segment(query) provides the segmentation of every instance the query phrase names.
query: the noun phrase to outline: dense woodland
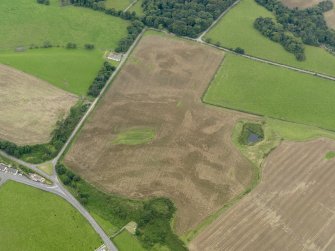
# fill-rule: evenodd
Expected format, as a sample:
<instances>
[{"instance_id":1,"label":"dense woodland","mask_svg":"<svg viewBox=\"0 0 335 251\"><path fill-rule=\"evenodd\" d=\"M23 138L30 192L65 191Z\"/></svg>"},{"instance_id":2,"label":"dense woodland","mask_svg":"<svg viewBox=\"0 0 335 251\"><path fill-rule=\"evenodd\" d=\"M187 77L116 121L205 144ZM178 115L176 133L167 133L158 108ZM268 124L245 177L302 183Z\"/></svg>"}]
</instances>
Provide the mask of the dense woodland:
<instances>
[{"instance_id":1,"label":"dense woodland","mask_svg":"<svg viewBox=\"0 0 335 251\"><path fill-rule=\"evenodd\" d=\"M289 33L285 32L285 31L282 25L274 22L271 18L263 18L261 17L256 19L254 23L254 27L258 30L265 36L269 38L273 41L280 43L286 50L294 54L295 55L297 60L301 61L305 59L304 48L303 44L300 39Z\"/></svg>"},{"instance_id":2,"label":"dense woodland","mask_svg":"<svg viewBox=\"0 0 335 251\"><path fill-rule=\"evenodd\" d=\"M318 46L323 45L333 50L335 47L335 31L329 28L328 27L324 18L323 13L333 8L333 3L329 0L321 2L314 7L305 9L291 9L285 6L278 0L256 0L257 3L263 6L270 11L274 13L277 22L282 25L283 31L288 31L295 35L296 37L301 38L302 42L308 45ZM264 32L264 28L262 33L271 38L269 34L277 33L278 25L270 25L268 21L267 21L268 32ZM260 25L254 24L258 27ZM255 22L261 21L259 20Z\"/></svg>"},{"instance_id":3,"label":"dense woodland","mask_svg":"<svg viewBox=\"0 0 335 251\"><path fill-rule=\"evenodd\" d=\"M236 0L191 0L187 1L173 0L144 0L142 4L145 15L143 21L148 27L165 28L169 31L182 36L196 37L200 33L208 28L216 18L220 17L220 14L233 4Z\"/></svg>"}]
</instances>

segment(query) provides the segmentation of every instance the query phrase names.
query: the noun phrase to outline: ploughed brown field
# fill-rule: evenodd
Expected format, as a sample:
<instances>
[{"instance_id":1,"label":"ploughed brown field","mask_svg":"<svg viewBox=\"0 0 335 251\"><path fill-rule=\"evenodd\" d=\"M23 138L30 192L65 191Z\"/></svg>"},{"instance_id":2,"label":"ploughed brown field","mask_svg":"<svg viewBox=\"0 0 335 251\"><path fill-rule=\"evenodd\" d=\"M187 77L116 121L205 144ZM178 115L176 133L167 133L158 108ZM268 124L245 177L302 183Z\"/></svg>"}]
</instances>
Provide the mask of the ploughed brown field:
<instances>
[{"instance_id":1,"label":"ploughed brown field","mask_svg":"<svg viewBox=\"0 0 335 251\"><path fill-rule=\"evenodd\" d=\"M63 118L67 114L69 110L77 101L77 97L53 86L44 81L27 74L4 65L0 65L0 139L10 141L20 145L29 144L45 143L49 141L52 131L55 127L58 120Z\"/></svg>"},{"instance_id":2,"label":"ploughed brown field","mask_svg":"<svg viewBox=\"0 0 335 251\"><path fill-rule=\"evenodd\" d=\"M136 198L155 196L169 197L177 206L175 226L178 233L184 233L194 227L206 217L223 206L225 202L243 191L250 183L252 174L251 165L234 147L231 140L232 129L239 118L249 116L235 112L204 105L201 101L201 97L219 66L223 58L223 53L218 50L188 41L183 41L164 36L146 34L142 39L84 127L65 159L65 163L72 169L90 182L106 191ZM156 131L156 137L149 143L137 145L128 145L114 144L118 134L135 128L150 128Z\"/></svg>"},{"instance_id":3,"label":"ploughed brown field","mask_svg":"<svg viewBox=\"0 0 335 251\"><path fill-rule=\"evenodd\" d=\"M265 162L264 172L261 184L250 194L215 221L195 239L191 243L190 251L221 250L255 250L259 251L278 250L288 250L292 251L301 250L335 250L335 159L327 160L325 156L327 152L335 150L335 141L319 139L308 142L284 142L275 150L269 156Z\"/></svg>"}]
</instances>

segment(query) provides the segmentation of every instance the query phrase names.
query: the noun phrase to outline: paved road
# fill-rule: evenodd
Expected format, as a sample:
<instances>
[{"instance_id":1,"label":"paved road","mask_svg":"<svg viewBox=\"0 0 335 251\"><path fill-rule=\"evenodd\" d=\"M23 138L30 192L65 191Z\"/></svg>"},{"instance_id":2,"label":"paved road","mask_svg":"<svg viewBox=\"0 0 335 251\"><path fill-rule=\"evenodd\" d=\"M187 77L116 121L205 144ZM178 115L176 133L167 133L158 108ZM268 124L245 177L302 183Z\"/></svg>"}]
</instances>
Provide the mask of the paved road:
<instances>
[{"instance_id":1,"label":"paved road","mask_svg":"<svg viewBox=\"0 0 335 251\"><path fill-rule=\"evenodd\" d=\"M116 251L118 250L96 221L94 219L88 212L72 195L62 184L58 178L55 171L55 167L57 163L65 151L72 141L74 137L81 127L88 116L93 111L99 100L107 89L109 85L114 78L120 70L127 59L129 55L138 42L142 36L144 32L144 30L138 37L128 51L123 57L119 65L105 85L100 94L92 103L90 107L76 127L59 153L52 161L54 172L55 173L51 176L37 168L37 165L31 164L18 159L5 153L0 150L0 154L9 159L23 166L27 167L44 176L51 180L53 183L52 187L41 183L35 182L23 176L13 175L2 172L0 172L0 185L9 179L49 192L50 192L62 197L75 207L89 222L104 242L109 251Z\"/></svg>"}]
</instances>

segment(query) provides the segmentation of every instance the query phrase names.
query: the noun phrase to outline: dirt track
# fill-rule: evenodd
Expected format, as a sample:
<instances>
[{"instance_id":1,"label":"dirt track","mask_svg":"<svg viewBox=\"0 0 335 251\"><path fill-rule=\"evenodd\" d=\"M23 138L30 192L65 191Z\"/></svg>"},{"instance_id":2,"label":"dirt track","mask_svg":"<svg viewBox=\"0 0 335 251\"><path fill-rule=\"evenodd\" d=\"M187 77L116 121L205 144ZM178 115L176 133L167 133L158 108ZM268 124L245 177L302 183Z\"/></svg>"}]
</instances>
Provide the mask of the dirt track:
<instances>
[{"instance_id":1,"label":"dirt track","mask_svg":"<svg viewBox=\"0 0 335 251\"><path fill-rule=\"evenodd\" d=\"M89 120L83 128L79 137L65 158L65 163L86 179L104 190L137 198L152 196L167 196L175 202L178 209L175 223L178 233L183 233L198 224L201 220L221 207L228 200L245 189L251 178L250 163L236 150L231 141L231 135L234 124L239 118L248 116L231 111L205 106L200 99L223 58L223 52L194 43L182 41L161 36L148 35L143 38ZM111 144L118 133L135 127L154 128L157 133L156 138L149 144L133 146Z\"/></svg>"},{"instance_id":2,"label":"dirt track","mask_svg":"<svg viewBox=\"0 0 335 251\"><path fill-rule=\"evenodd\" d=\"M77 101L77 97L64 91L54 87L50 84L27 74L4 65L0 65L0 139L8 140L18 144L30 144L45 143L50 139L50 135L58 120L62 118Z\"/></svg>"},{"instance_id":3,"label":"dirt track","mask_svg":"<svg viewBox=\"0 0 335 251\"><path fill-rule=\"evenodd\" d=\"M320 139L309 142L284 142L269 156L265 163L263 180L259 186L247 197L219 218L195 239L191 244L190 250L194 251L251 250L263 251L274 250L288 250L292 251L301 250L335 250L335 167L335 159L326 160L325 155L329 150L335 151L335 141Z\"/></svg>"}]
</instances>

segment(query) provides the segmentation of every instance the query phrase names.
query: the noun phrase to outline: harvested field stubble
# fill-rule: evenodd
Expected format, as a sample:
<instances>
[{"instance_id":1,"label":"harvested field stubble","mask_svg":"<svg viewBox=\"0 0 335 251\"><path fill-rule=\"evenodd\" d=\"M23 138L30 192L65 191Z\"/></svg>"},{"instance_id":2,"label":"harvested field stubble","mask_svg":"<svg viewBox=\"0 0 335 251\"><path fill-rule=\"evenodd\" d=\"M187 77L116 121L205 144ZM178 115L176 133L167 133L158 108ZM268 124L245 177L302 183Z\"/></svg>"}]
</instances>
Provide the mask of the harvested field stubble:
<instances>
[{"instance_id":1,"label":"harvested field stubble","mask_svg":"<svg viewBox=\"0 0 335 251\"><path fill-rule=\"evenodd\" d=\"M30 144L45 143L50 139L50 135L58 120L63 118L68 112L71 106L75 104L78 98L75 96L57 88L41 80L22 72L0 64L0 139L12 141L17 144Z\"/></svg>"},{"instance_id":2,"label":"harvested field stubble","mask_svg":"<svg viewBox=\"0 0 335 251\"><path fill-rule=\"evenodd\" d=\"M302 9L311 7L318 4L322 0L281 0L282 3L290 8L300 8Z\"/></svg>"},{"instance_id":3,"label":"harvested field stubble","mask_svg":"<svg viewBox=\"0 0 335 251\"><path fill-rule=\"evenodd\" d=\"M260 251L277 250L335 250L335 201L334 197L335 189L334 185L335 179L335 159L326 159L324 154L335 149L335 142L327 139L320 139L308 142L284 142L275 150L269 156L265 162L263 179L260 185L249 195L214 222L191 243L190 250L194 251L237 250L256 250Z\"/></svg>"},{"instance_id":4,"label":"harvested field stubble","mask_svg":"<svg viewBox=\"0 0 335 251\"><path fill-rule=\"evenodd\" d=\"M64 160L68 166L83 177L106 191L136 198L155 196L169 197L177 206L175 225L178 234L184 233L194 227L206 217L222 207L225 202L243 191L250 183L252 175L251 163L244 158L232 144L231 135L234 125L238 119L249 116L232 111L204 105L201 101L201 97L223 58L221 51L186 41L171 39L167 36L145 35L91 117ZM137 145L112 144L119 133L136 127L153 128L157 134L151 143Z\"/></svg>"}]
</instances>

